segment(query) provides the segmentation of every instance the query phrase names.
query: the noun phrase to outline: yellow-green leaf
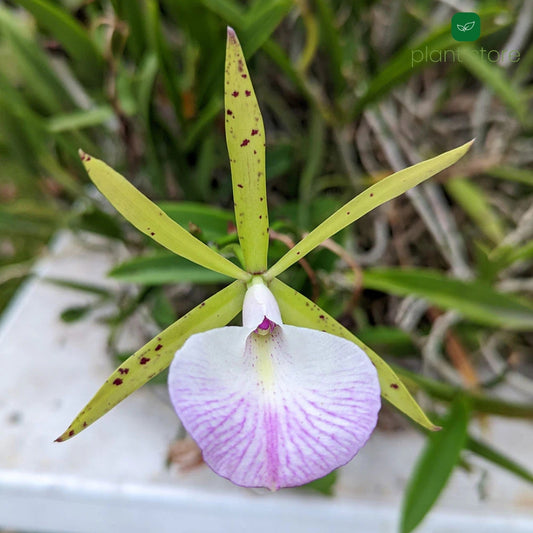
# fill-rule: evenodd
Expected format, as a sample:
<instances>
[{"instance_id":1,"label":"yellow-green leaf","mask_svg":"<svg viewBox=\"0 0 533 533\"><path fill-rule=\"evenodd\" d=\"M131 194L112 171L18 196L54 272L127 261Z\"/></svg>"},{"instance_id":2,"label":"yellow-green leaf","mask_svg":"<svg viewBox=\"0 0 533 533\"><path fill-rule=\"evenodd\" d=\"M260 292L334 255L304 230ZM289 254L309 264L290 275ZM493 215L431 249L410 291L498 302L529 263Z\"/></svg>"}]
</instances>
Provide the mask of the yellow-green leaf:
<instances>
[{"instance_id":1,"label":"yellow-green leaf","mask_svg":"<svg viewBox=\"0 0 533 533\"><path fill-rule=\"evenodd\" d=\"M277 276L298 261L324 241L367 213L424 181L456 162L467 152L473 141L470 141L462 146L397 172L387 177L370 187L350 201L318 226L291 249L275 264L265 274L265 279L272 279Z\"/></svg>"},{"instance_id":2,"label":"yellow-green leaf","mask_svg":"<svg viewBox=\"0 0 533 533\"><path fill-rule=\"evenodd\" d=\"M96 186L117 210L135 227L169 250L187 259L204 267L236 279L247 280L251 277L237 266L197 239L163 212L164 211L147 198L122 176L102 161L86 154L80 150L80 156L89 176Z\"/></svg>"},{"instance_id":3,"label":"yellow-green leaf","mask_svg":"<svg viewBox=\"0 0 533 533\"><path fill-rule=\"evenodd\" d=\"M132 355L113 372L104 384L67 429L56 441L61 442L70 438L79 433L110 410L120 402L170 365L175 353L191 335L225 325L237 315L242 308L246 285L240 281L236 281L196 307L162 332Z\"/></svg>"},{"instance_id":4,"label":"yellow-green leaf","mask_svg":"<svg viewBox=\"0 0 533 533\"><path fill-rule=\"evenodd\" d=\"M292 325L325 331L340 337L350 340L363 349L374 364L377 370L382 396L397 408L419 424L431 430L439 429L428 418L409 392L401 380L385 361L372 350L318 306L295 290L275 278L269 286L277 301L284 322Z\"/></svg>"},{"instance_id":5,"label":"yellow-green leaf","mask_svg":"<svg viewBox=\"0 0 533 533\"><path fill-rule=\"evenodd\" d=\"M225 122L226 138L230 160L235 211L237 229L247 271L251 273L262 273L267 269L268 235L268 219L265 172L265 134L263 121L239 41L233 29L228 27L225 74Z\"/></svg>"}]
</instances>

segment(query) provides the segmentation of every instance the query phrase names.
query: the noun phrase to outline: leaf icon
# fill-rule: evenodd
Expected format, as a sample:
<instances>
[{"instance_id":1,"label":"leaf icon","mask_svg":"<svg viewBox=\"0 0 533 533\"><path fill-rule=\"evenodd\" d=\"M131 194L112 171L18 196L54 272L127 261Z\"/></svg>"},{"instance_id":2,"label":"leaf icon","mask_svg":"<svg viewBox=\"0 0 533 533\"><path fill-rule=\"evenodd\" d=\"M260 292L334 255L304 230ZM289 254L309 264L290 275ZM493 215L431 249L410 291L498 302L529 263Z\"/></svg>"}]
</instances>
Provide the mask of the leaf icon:
<instances>
[{"instance_id":1,"label":"leaf icon","mask_svg":"<svg viewBox=\"0 0 533 533\"><path fill-rule=\"evenodd\" d=\"M472 29L474 27L475 23L475 21L471 21L464 25L464 31L468 31Z\"/></svg>"},{"instance_id":2,"label":"leaf icon","mask_svg":"<svg viewBox=\"0 0 533 533\"><path fill-rule=\"evenodd\" d=\"M457 24L457 28L462 32L466 31L465 28L466 27L460 24Z\"/></svg>"}]
</instances>

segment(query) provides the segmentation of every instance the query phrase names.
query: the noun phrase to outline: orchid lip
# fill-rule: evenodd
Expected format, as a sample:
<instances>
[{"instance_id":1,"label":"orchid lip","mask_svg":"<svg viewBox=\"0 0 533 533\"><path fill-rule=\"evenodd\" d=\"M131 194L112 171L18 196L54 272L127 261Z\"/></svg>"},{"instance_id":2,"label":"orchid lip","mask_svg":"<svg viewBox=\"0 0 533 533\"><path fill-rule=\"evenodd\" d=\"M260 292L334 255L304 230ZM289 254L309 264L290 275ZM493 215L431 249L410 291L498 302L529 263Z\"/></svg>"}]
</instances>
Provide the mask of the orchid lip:
<instances>
[{"instance_id":1,"label":"orchid lip","mask_svg":"<svg viewBox=\"0 0 533 533\"><path fill-rule=\"evenodd\" d=\"M323 476L350 461L368 439L375 426L380 405L380 392L376 369L363 351L352 342L325 332L283 324L274 296L264 284L255 284L248 289L243 306L243 327L218 328L191 336L176 354L169 373L169 390L172 402L184 426L202 450L205 461L215 472L236 484L247 487L265 487L271 489L301 485Z\"/></svg>"}]
</instances>

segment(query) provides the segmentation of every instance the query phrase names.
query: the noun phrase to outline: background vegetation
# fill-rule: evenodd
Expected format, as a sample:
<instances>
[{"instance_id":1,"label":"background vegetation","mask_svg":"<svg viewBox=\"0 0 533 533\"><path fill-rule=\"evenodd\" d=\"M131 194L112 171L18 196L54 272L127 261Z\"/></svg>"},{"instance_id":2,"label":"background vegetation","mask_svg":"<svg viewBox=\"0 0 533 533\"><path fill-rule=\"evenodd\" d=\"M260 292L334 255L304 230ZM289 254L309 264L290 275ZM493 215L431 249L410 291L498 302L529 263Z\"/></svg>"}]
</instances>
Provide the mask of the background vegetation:
<instances>
[{"instance_id":1,"label":"background vegetation","mask_svg":"<svg viewBox=\"0 0 533 533\"><path fill-rule=\"evenodd\" d=\"M117 311L109 319L111 352L119 358L112 339L140 305L159 326L166 326L217 288L220 277L158 249L123 223L89 185L76 153L79 147L114 166L199 238L238 260L239 252L233 221L229 164L225 147L222 87L226 24L235 27L246 54L265 121L267 136L267 170L272 228L271 263L308 230L376 179L476 137L476 144L462 163L369 215L284 274L289 283L311 297L395 365L415 391L424 391L443 419L443 431L430 437L405 495L402 531L412 531L434 502L455 465L465 465L467 449L533 482L533 476L510 458L468 435L468 421L482 413L529 418L533 417L533 277L533 117L533 3L527 0L470 2L434 1L238 0L18 0L0 4L0 309L4 308L36 259L46 253L52 236L60 229L96 233L125 243L136 257L114 268L112 277L140 285L137 292L112 293L97 287L62 284L95 293L95 306L64 310L63 320L78 320L104 301L113 303ZM459 43L450 36L450 18L459 4L481 16L481 38L473 43ZM436 62L431 54L413 64L412 51L455 50L462 61ZM492 62L475 51L480 50L519 50L521 60ZM331 492L334 475L317 487Z\"/></svg>"}]
</instances>

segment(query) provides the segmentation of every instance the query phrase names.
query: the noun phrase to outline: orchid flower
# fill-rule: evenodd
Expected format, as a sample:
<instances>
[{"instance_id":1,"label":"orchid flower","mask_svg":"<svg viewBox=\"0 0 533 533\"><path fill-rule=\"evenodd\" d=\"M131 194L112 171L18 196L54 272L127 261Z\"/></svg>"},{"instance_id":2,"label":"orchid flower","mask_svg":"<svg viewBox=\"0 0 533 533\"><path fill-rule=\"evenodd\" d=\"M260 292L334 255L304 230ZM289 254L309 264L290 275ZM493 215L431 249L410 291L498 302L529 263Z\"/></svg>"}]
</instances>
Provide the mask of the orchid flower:
<instances>
[{"instance_id":1,"label":"orchid flower","mask_svg":"<svg viewBox=\"0 0 533 533\"><path fill-rule=\"evenodd\" d=\"M428 419L394 371L379 356L314 303L276 278L331 236L376 207L396 197L454 163L466 153L471 142L396 173L372 185L315 228L268 269L267 261L269 239L265 173L265 134L262 118L236 32L228 28L225 80L226 137L230 159L237 231L244 261L243 269L194 237L103 162L80 151L81 159L92 181L122 215L138 229L169 250L204 267L234 278L234 282L187 313L119 366L57 441L64 441L76 435L165 368L170 367L168 383L171 401L182 423L201 448L205 461L214 471L241 486L275 489L303 484L320 477L351 460L368 439L376 424L381 396L419 424L431 430L437 429ZM242 311L242 326L225 326Z\"/></svg>"}]
</instances>

